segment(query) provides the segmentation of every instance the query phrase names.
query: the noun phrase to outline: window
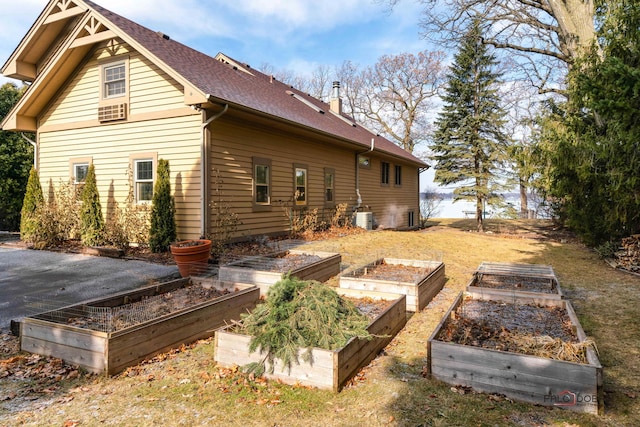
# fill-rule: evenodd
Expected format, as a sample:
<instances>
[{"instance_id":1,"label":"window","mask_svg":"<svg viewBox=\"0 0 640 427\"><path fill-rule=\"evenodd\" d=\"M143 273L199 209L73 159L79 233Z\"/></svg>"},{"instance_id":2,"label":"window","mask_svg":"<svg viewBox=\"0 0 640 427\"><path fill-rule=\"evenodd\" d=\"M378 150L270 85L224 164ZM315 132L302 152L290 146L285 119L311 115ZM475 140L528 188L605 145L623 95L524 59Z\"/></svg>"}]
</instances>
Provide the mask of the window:
<instances>
[{"instance_id":1,"label":"window","mask_svg":"<svg viewBox=\"0 0 640 427\"><path fill-rule=\"evenodd\" d=\"M306 166L300 165L294 165L295 174L294 179L294 187L295 193L294 195L295 205L302 206L307 204L307 170Z\"/></svg>"},{"instance_id":2,"label":"window","mask_svg":"<svg viewBox=\"0 0 640 427\"><path fill-rule=\"evenodd\" d=\"M74 184L84 184L88 172L89 162L84 162L80 163L73 163L73 180Z\"/></svg>"},{"instance_id":3,"label":"window","mask_svg":"<svg viewBox=\"0 0 640 427\"><path fill-rule=\"evenodd\" d=\"M127 88L126 75L126 66L125 62L117 62L119 63L104 65L102 68L102 75L103 89L102 97L105 99L120 97L125 96Z\"/></svg>"},{"instance_id":4,"label":"window","mask_svg":"<svg viewBox=\"0 0 640 427\"><path fill-rule=\"evenodd\" d=\"M402 170L401 166L397 165L395 165L395 184L396 186L400 186L402 183Z\"/></svg>"},{"instance_id":5,"label":"window","mask_svg":"<svg viewBox=\"0 0 640 427\"><path fill-rule=\"evenodd\" d=\"M335 201L335 192L334 194L335 186L335 170L330 168L325 168L324 172L325 180L325 200L326 204L333 204Z\"/></svg>"},{"instance_id":6,"label":"window","mask_svg":"<svg viewBox=\"0 0 640 427\"><path fill-rule=\"evenodd\" d=\"M76 191L81 191L84 184L86 180L87 175L89 166L92 162L92 157L80 157L69 159L69 174L70 180L76 187Z\"/></svg>"},{"instance_id":7,"label":"window","mask_svg":"<svg viewBox=\"0 0 640 427\"><path fill-rule=\"evenodd\" d=\"M381 183L384 184L389 184L390 164L386 162L381 162Z\"/></svg>"},{"instance_id":8,"label":"window","mask_svg":"<svg viewBox=\"0 0 640 427\"><path fill-rule=\"evenodd\" d=\"M153 195L153 163L154 165L153 159L141 159L137 160L134 160L134 187L135 197L137 202L151 202Z\"/></svg>"},{"instance_id":9,"label":"window","mask_svg":"<svg viewBox=\"0 0 640 427\"><path fill-rule=\"evenodd\" d=\"M414 212L415 211L412 210L408 211L408 227L414 227L415 225L415 221Z\"/></svg>"},{"instance_id":10,"label":"window","mask_svg":"<svg viewBox=\"0 0 640 427\"><path fill-rule=\"evenodd\" d=\"M269 206L271 202L271 160L254 157L253 160L253 177L254 209L257 207L259 211L261 207Z\"/></svg>"}]
</instances>

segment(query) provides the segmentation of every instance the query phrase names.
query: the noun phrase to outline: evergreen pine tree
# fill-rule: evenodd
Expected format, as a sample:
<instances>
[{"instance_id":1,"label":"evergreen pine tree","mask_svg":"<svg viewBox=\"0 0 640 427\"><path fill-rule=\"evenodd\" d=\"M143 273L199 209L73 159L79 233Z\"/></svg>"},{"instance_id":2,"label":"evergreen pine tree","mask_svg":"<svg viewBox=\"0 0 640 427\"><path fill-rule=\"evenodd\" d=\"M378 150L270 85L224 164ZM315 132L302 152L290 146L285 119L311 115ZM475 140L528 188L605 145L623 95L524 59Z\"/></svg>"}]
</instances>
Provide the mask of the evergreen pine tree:
<instances>
[{"instance_id":1,"label":"evergreen pine tree","mask_svg":"<svg viewBox=\"0 0 640 427\"><path fill-rule=\"evenodd\" d=\"M105 233L105 227L96 180L94 164L90 164L87 173L82 191L81 197L82 201L80 217L81 224L80 229L81 239L83 244L89 246L94 246L103 244Z\"/></svg>"},{"instance_id":2,"label":"evergreen pine tree","mask_svg":"<svg viewBox=\"0 0 640 427\"><path fill-rule=\"evenodd\" d=\"M458 184L454 191L454 202L458 200L476 201L476 218L478 231L483 231L484 202L491 204L497 203L501 197L495 191L500 187L497 178L498 169L505 159L507 137L502 130L505 113L500 105L496 87L499 82L500 74L492 71L497 59L488 52L487 46L482 43L482 34L479 21L475 19L455 57L448 76L443 108L436 121L436 131L432 148L435 162L435 181L443 185Z\"/></svg>"},{"instance_id":3,"label":"evergreen pine tree","mask_svg":"<svg viewBox=\"0 0 640 427\"><path fill-rule=\"evenodd\" d=\"M38 219L36 213L37 209L44 204L44 198L37 168L31 167L21 211L21 216L20 227L21 239L29 242L37 231L38 223Z\"/></svg>"},{"instance_id":4,"label":"evergreen pine tree","mask_svg":"<svg viewBox=\"0 0 640 427\"><path fill-rule=\"evenodd\" d=\"M171 193L169 161L162 159L158 159L157 178L154 188L152 203L151 220L149 246L152 252L166 252L171 242L175 241L177 236L175 218L175 203L174 198Z\"/></svg>"}]
</instances>

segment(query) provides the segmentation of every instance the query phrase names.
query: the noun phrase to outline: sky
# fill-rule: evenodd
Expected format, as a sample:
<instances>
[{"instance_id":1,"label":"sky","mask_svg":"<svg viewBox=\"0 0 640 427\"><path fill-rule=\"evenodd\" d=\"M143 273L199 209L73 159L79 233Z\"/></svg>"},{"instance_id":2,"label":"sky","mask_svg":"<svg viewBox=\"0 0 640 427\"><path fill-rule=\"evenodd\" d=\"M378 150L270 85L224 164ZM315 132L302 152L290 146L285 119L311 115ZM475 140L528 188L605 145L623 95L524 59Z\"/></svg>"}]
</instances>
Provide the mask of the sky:
<instances>
[{"instance_id":1,"label":"sky","mask_svg":"<svg viewBox=\"0 0 640 427\"><path fill-rule=\"evenodd\" d=\"M416 0L402 0L390 11L387 0L134 0L93 0L98 4L153 30L165 33L173 39L214 57L220 51L259 70L268 63L275 71L290 71L297 75L309 75L319 66L339 67L346 59L360 66L373 65L382 55L394 55L407 52L415 53L425 49L438 50L421 37L419 23L423 4ZM44 0L0 0L0 64L4 64L48 3ZM435 187L432 168L421 175L421 190ZM20 83L0 76L0 85L8 81Z\"/></svg>"},{"instance_id":2,"label":"sky","mask_svg":"<svg viewBox=\"0 0 640 427\"><path fill-rule=\"evenodd\" d=\"M428 42L421 37L419 23L421 6L417 0L404 0L390 11L386 0L129 0L93 0L98 4L155 31L161 31L173 39L212 56L222 52L259 70L267 63L277 70L286 70L298 75L308 75L320 65L333 67L349 60L361 66L371 65L382 55L409 52L414 53L428 48ZM4 64L46 5L46 0L0 0L0 63ZM7 78L1 77L0 84L6 82Z\"/></svg>"}]
</instances>

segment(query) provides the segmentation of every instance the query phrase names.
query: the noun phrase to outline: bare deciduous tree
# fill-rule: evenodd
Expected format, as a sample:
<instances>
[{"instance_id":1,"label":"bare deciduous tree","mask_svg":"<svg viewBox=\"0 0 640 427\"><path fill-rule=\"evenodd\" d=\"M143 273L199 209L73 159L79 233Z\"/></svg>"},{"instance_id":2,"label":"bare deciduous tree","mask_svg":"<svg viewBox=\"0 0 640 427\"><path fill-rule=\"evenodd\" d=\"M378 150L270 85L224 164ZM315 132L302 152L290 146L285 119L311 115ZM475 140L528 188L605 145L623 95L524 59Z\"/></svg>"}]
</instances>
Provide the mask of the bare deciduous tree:
<instances>
[{"instance_id":1,"label":"bare deciduous tree","mask_svg":"<svg viewBox=\"0 0 640 427\"><path fill-rule=\"evenodd\" d=\"M374 65L366 68L358 75L356 81L359 86L357 91L352 89L354 97L353 101L354 115L379 133L385 135L409 152L413 152L417 144L426 139L431 121L428 115L432 100L437 97L445 78L445 67L441 64L445 56L442 52L423 51L416 54L406 53L382 56Z\"/></svg>"},{"instance_id":2,"label":"bare deciduous tree","mask_svg":"<svg viewBox=\"0 0 640 427\"><path fill-rule=\"evenodd\" d=\"M574 60L590 46L596 39L594 15L595 11L595 0L418 0L425 5L421 22L425 37L442 42L448 42L455 45L459 43L472 19L478 17L489 27L485 29L484 42L497 48L506 49L521 59L520 63L527 72L529 79L543 92L556 89L548 86L551 78L557 77L557 73L571 66ZM391 7L403 0L388 0Z\"/></svg>"}]
</instances>

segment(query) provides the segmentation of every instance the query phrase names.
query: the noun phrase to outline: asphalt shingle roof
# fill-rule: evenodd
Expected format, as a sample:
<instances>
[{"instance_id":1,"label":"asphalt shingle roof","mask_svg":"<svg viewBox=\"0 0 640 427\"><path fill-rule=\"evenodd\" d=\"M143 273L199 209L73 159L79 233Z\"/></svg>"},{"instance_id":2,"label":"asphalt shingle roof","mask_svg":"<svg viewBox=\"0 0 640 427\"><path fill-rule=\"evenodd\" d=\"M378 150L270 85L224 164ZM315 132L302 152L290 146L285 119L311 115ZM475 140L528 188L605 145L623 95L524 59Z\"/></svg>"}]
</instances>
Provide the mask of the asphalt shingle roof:
<instances>
[{"instance_id":1,"label":"asphalt shingle roof","mask_svg":"<svg viewBox=\"0 0 640 427\"><path fill-rule=\"evenodd\" d=\"M399 157L423 167L427 166L424 162L390 141L373 133L359 125L353 126L329 112L329 105L297 90L236 60L232 60L249 72L237 69L230 65L162 35L100 6L88 0L84 0L86 4L104 17L202 92L224 102L239 105L287 121L297 123L306 127L360 144L365 148L370 148L371 139L375 137L375 149ZM322 110L324 114L294 98L290 93L295 93Z\"/></svg>"}]
</instances>

